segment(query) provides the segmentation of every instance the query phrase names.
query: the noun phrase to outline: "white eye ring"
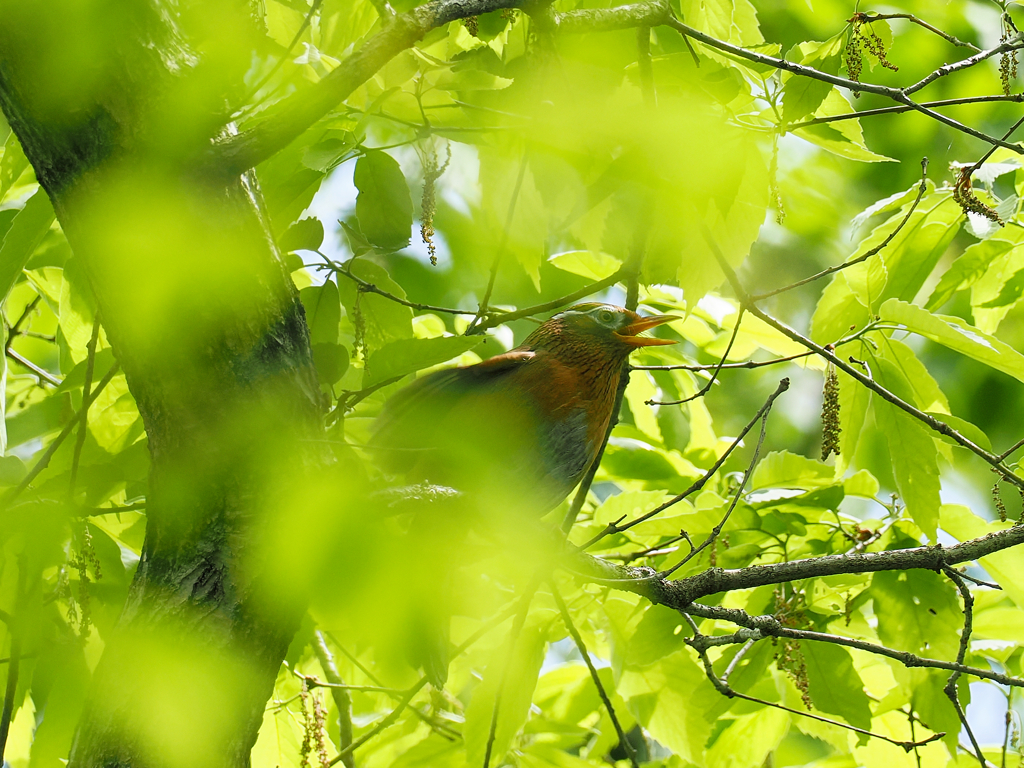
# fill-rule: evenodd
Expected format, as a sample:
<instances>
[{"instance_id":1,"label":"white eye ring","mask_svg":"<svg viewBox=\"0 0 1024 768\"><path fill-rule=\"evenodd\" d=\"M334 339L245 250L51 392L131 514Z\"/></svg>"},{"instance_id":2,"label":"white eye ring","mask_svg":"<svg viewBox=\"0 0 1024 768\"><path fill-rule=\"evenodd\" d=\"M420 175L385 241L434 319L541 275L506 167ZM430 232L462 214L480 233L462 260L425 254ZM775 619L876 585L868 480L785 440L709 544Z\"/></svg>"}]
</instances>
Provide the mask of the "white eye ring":
<instances>
[{"instance_id":1,"label":"white eye ring","mask_svg":"<svg viewBox=\"0 0 1024 768\"><path fill-rule=\"evenodd\" d=\"M603 310L598 313L598 319L601 323L606 325L611 323L614 319L614 313L608 310Z\"/></svg>"}]
</instances>

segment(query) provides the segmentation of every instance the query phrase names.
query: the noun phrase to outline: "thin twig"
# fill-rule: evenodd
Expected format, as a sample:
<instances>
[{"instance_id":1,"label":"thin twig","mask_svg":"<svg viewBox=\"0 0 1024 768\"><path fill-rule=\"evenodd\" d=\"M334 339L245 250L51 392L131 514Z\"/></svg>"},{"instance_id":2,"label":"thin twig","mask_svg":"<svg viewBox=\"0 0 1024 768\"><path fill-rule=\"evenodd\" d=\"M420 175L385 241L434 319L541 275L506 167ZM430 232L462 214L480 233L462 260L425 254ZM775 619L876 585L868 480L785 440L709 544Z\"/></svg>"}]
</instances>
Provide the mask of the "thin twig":
<instances>
[{"instance_id":1,"label":"thin twig","mask_svg":"<svg viewBox=\"0 0 1024 768\"><path fill-rule=\"evenodd\" d=\"M908 96L920 90L939 79L959 71L973 66L993 56L1011 52L1021 48L1021 35L1017 34L994 48L982 51L968 58L940 67L911 86L902 89L903 95Z\"/></svg>"},{"instance_id":2,"label":"thin twig","mask_svg":"<svg viewBox=\"0 0 1024 768\"><path fill-rule=\"evenodd\" d=\"M457 315L476 315L473 310L463 310L409 301L383 290L373 283L365 280L355 275L347 268L332 261L320 251L315 252L327 262L326 268L335 274L344 276L355 283L365 292L373 293L389 300L417 311L434 312Z\"/></svg>"},{"instance_id":3,"label":"thin twig","mask_svg":"<svg viewBox=\"0 0 1024 768\"><path fill-rule=\"evenodd\" d=\"M576 291L553 300L519 310L507 311L492 309L487 312L487 319L483 320L472 329L472 333L481 333L485 330L518 319L548 312L576 302L593 294L613 285L623 279L627 274L624 268L603 279L587 285ZM468 329L466 335L471 335Z\"/></svg>"},{"instance_id":4,"label":"thin twig","mask_svg":"<svg viewBox=\"0 0 1024 768\"><path fill-rule=\"evenodd\" d=\"M646 105L650 108L656 107L657 103L653 73L650 43L651 30L650 26L642 25L636 28L637 52L638 50L637 61L641 87Z\"/></svg>"},{"instance_id":5,"label":"thin twig","mask_svg":"<svg viewBox=\"0 0 1024 768\"><path fill-rule=\"evenodd\" d=\"M1003 453L998 456L998 459L1001 461L1006 459L1009 455L1013 453L1021 447L1024 446L1024 438L1013 445Z\"/></svg>"},{"instance_id":6,"label":"thin twig","mask_svg":"<svg viewBox=\"0 0 1024 768\"><path fill-rule=\"evenodd\" d=\"M897 105L815 118L800 122L789 124L786 130L791 131L816 125L886 114L897 114L915 110L913 106ZM931 108L993 102L1012 102L1019 103L1024 101L1024 94L992 95L939 100L919 103L922 107Z\"/></svg>"},{"instance_id":7,"label":"thin twig","mask_svg":"<svg viewBox=\"0 0 1024 768\"><path fill-rule=\"evenodd\" d=\"M683 609L684 613L720 621L727 621L749 629L755 629L765 636L826 643L852 648L895 660L909 668L931 668L952 671L957 670L964 674L1009 686L1024 688L1024 680L1001 673L942 660L925 658L909 652L900 651L877 644L833 634L791 628L784 625L775 617L770 615L754 616L742 610L692 603Z\"/></svg>"},{"instance_id":8,"label":"thin twig","mask_svg":"<svg viewBox=\"0 0 1024 768\"><path fill-rule=\"evenodd\" d=\"M950 438L990 464L1005 481L1024 490L1024 478L1019 477L1003 465L997 456L979 446L956 430L905 401L835 354L761 310L754 304L740 282L735 272L723 255L710 231L701 223L702 234L740 301L750 313L784 335L818 354L884 399L925 424L933 430Z\"/></svg>"},{"instance_id":9,"label":"thin twig","mask_svg":"<svg viewBox=\"0 0 1024 768\"><path fill-rule=\"evenodd\" d=\"M334 644L374 685L370 686L361 686L367 692L382 693L397 701L401 699L403 691L383 686L382 681L378 678L354 655L341 645L333 635L327 632L326 636L330 638ZM414 714L437 734L449 740L457 739L460 735L446 724L440 722L417 707L409 707ZM355 690L354 686L349 686L347 690Z\"/></svg>"},{"instance_id":10,"label":"thin twig","mask_svg":"<svg viewBox=\"0 0 1024 768\"><path fill-rule=\"evenodd\" d=\"M950 568L946 568L942 571L956 586L962 598L964 605L964 623L960 639L956 661L957 665L962 665L968 648L973 627L973 609L974 599L969 587L959 573ZM987 763L957 695L957 682L962 673L959 669L955 669L950 675L943 689L944 694L949 698L959 717L962 727L967 733L982 768L987 768Z\"/></svg>"},{"instance_id":11,"label":"thin twig","mask_svg":"<svg viewBox=\"0 0 1024 768\"><path fill-rule=\"evenodd\" d=\"M677 564L659 574L662 578L666 578L691 560L715 541L728 521L740 498L757 464L766 435L767 421L770 411L770 406L764 412L761 418L761 428L758 440L752 455L751 460L735 492L732 502L719 522L712 530L706 539L689 553ZM783 380L786 384L788 389L788 380Z\"/></svg>"},{"instance_id":12,"label":"thin twig","mask_svg":"<svg viewBox=\"0 0 1024 768\"><path fill-rule=\"evenodd\" d=\"M60 385L62 381L40 367L11 348L5 349L5 355L9 358L30 371L39 379L45 381L55 387Z\"/></svg>"},{"instance_id":13,"label":"thin twig","mask_svg":"<svg viewBox=\"0 0 1024 768\"><path fill-rule=\"evenodd\" d=\"M715 382L731 351L738 334L742 320L744 308L741 306L728 344L718 364L713 370L713 372L703 387L699 391L692 395L683 399L674 401L662 401L648 400L645 404L651 406L657 405L662 406L680 405L702 397L708 393Z\"/></svg>"},{"instance_id":14,"label":"thin twig","mask_svg":"<svg viewBox=\"0 0 1024 768\"><path fill-rule=\"evenodd\" d=\"M498 718L502 696L512 663L515 646L527 618L531 601L541 580L541 570L533 578L525 591L509 634L508 641L508 648L497 684L483 760L483 768L489 768L497 730Z\"/></svg>"},{"instance_id":15,"label":"thin twig","mask_svg":"<svg viewBox=\"0 0 1024 768\"><path fill-rule=\"evenodd\" d=\"M784 357L761 361L750 361L731 363L719 363L705 365L693 364L659 365L641 365L631 366L631 370L644 370L651 371L655 370L666 371L675 370L698 371L744 369L752 369L781 364L814 355L814 352L808 351Z\"/></svg>"},{"instance_id":16,"label":"thin twig","mask_svg":"<svg viewBox=\"0 0 1024 768\"><path fill-rule=\"evenodd\" d=\"M561 615L564 624L586 664L596 688L616 731L623 749L625 750L633 768L640 768L635 749L628 739L617 716L613 705L600 678L598 671L594 665L584 642L573 622L566 605L555 583L549 582L555 602Z\"/></svg>"},{"instance_id":17,"label":"thin twig","mask_svg":"<svg viewBox=\"0 0 1024 768\"><path fill-rule=\"evenodd\" d=\"M913 101L908 95L912 91L856 81L822 72L813 68L768 55L757 53L710 36L674 18L667 18L664 23L682 33L711 47L736 57L828 83L857 92L866 92L887 97L956 130L991 144L1006 148L1017 154L1024 154L1024 148L1006 142L977 130ZM1004 44L994 49L978 54L970 64L962 62L942 68L934 73L934 79L974 64L990 56L1016 49L1016 45ZM924 82L916 84L915 90L931 82Z\"/></svg>"},{"instance_id":18,"label":"thin twig","mask_svg":"<svg viewBox=\"0 0 1024 768\"><path fill-rule=\"evenodd\" d=\"M788 291L807 284L862 262L882 251L906 225L923 198L927 188L927 177L928 161L926 157L921 160L922 175L917 195L901 221L880 244L861 255L836 266L830 267L815 274L784 287L764 293L750 296L748 301L756 302Z\"/></svg>"},{"instance_id":19,"label":"thin twig","mask_svg":"<svg viewBox=\"0 0 1024 768\"><path fill-rule=\"evenodd\" d=\"M736 448L741 444L743 439L746 435L762 417L767 415L777 397L787 390L789 386L789 379L783 379L777 388L712 467L690 486L686 490L636 519L624 525L619 525L622 519L609 524L602 531L589 541L579 547L579 551L584 551L608 535L619 533L629 529L645 521L678 503L699 490L714 476Z\"/></svg>"},{"instance_id":20,"label":"thin twig","mask_svg":"<svg viewBox=\"0 0 1024 768\"><path fill-rule=\"evenodd\" d=\"M305 16L302 23L284 52L272 68L250 91L241 101L244 109L261 90L283 66L290 57L292 52L311 22L313 16L322 4L324 0L314 0Z\"/></svg>"},{"instance_id":21,"label":"thin twig","mask_svg":"<svg viewBox=\"0 0 1024 768\"><path fill-rule=\"evenodd\" d=\"M37 294L25 307L18 319L8 328L7 338L5 338L4 347L5 354L10 347L15 337L19 334L21 326L28 318L42 299L41 295Z\"/></svg>"},{"instance_id":22,"label":"thin twig","mask_svg":"<svg viewBox=\"0 0 1024 768\"><path fill-rule=\"evenodd\" d=\"M997 148L993 146L983 154L981 158L972 165L966 172L968 176L972 175L976 171L993 155ZM1002 138L1007 140L1024 122L1024 116L1015 122L1004 134Z\"/></svg>"}]
</instances>

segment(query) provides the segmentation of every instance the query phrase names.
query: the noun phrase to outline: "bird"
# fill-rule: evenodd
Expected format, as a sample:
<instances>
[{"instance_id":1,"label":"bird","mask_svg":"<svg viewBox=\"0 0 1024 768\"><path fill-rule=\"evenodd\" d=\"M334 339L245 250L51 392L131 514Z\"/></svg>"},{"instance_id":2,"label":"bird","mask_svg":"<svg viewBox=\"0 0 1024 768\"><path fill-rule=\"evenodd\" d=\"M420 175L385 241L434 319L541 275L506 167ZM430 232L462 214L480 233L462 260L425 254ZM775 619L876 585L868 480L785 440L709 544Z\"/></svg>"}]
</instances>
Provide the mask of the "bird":
<instances>
[{"instance_id":1,"label":"bird","mask_svg":"<svg viewBox=\"0 0 1024 768\"><path fill-rule=\"evenodd\" d=\"M674 340L642 336L643 332L678 318L673 315L642 316L621 306L594 302L575 305L543 322L518 347L479 363L431 372L390 397L378 417L368 445L379 468L388 476L401 478L405 488L432 489L408 494L420 501L409 528L411 543L404 564L419 576L406 597L411 603L408 631L416 646L406 653L415 666L422 666L434 688L444 687L448 669L448 618L453 612L454 565L469 558L464 545L467 529L490 524L492 539L507 542L521 522L541 517L562 502L579 483L600 452L613 413L627 358L635 349L672 344Z\"/></svg>"},{"instance_id":2,"label":"bird","mask_svg":"<svg viewBox=\"0 0 1024 768\"><path fill-rule=\"evenodd\" d=\"M495 492L521 510L540 515L557 506L580 481L601 448L612 414L626 359L635 349L676 343L672 340L639 335L647 330L679 318L673 315L642 316L623 307L604 303L581 303L557 314L534 330L520 346L478 364L435 371L422 377L390 398L377 420L370 442L381 467L410 481L445 486L479 498L494 498Z\"/></svg>"}]
</instances>

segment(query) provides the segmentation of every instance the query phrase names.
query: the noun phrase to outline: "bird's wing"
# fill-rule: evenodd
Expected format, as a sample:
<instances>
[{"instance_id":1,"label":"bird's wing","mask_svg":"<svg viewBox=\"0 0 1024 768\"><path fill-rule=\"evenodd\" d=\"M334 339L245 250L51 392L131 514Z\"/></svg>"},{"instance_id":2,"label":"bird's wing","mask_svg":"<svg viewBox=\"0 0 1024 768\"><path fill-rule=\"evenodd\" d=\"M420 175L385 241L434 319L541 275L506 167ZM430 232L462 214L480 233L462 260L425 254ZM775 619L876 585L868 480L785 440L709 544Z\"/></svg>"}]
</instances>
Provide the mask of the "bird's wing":
<instances>
[{"instance_id":1,"label":"bird's wing","mask_svg":"<svg viewBox=\"0 0 1024 768\"><path fill-rule=\"evenodd\" d=\"M422 377L390 398L376 422L369 446L386 455L379 456L385 465L395 469L407 468L416 462L415 451L428 450L437 446L437 430L443 430L446 420L458 406L469 398L485 397L498 391L506 378L534 358L535 354L527 350L514 350L475 365L438 371Z\"/></svg>"}]
</instances>

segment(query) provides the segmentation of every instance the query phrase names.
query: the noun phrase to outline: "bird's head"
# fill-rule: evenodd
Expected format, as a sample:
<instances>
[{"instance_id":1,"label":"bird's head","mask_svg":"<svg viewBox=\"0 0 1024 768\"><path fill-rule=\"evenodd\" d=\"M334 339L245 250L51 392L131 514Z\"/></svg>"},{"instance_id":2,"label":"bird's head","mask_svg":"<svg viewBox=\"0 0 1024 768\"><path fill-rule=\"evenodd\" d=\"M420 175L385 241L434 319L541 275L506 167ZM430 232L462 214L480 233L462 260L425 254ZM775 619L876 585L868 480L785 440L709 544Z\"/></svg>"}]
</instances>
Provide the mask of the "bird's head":
<instances>
[{"instance_id":1,"label":"bird's head","mask_svg":"<svg viewBox=\"0 0 1024 768\"><path fill-rule=\"evenodd\" d=\"M679 318L674 315L659 315L643 317L632 311L615 305L602 303L586 303L577 305L554 316L533 332L526 342L526 346L545 347L550 345L596 347L606 350L613 355L624 357L635 348L675 344L672 340L640 336L644 331Z\"/></svg>"}]
</instances>

